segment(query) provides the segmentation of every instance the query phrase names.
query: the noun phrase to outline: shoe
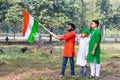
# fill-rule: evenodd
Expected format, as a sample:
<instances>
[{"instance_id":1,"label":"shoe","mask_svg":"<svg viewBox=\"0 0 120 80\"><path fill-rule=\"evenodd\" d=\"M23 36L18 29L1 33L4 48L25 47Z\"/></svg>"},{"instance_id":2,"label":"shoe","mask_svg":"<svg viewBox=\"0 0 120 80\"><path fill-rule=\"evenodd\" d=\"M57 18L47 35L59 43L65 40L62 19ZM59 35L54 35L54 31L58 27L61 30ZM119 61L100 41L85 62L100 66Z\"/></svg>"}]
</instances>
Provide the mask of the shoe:
<instances>
[{"instance_id":1,"label":"shoe","mask_svg":"<svg viewBox=\"0 0 120 80\"><path fill-rule=\"evenodd\" d=\"M75 76L76 75L72 75L70 76L74 78Z\"/></svg>"},{"instance_id":2,"label":"shoe","mask_svg":"<svg viewBox=\"0 0 120 80\"><path fill-rule=\"evenodd\" d=\"M60 78L64 76L65 75L60 74L59 76Z\"/></svg>"},{"instance_id":3,"label":"shoe","mask_svg":"<svg viewBox=\"0 0 120 80\"><path fill-rule=\"evenodd\" d=\"M82 78L82 75L80 75L78 76Z\"/></svg>"},{"instance_id":4,"label":"shoe","mask_svg":"<svg viewBox=\"0 0 120 80\"><path fill-rule=\"evenodd\" d=\"M82 78L86 78L86 75L82 75Z\"/></svg>"},{"instance_id":5,"label":"shoe","mask_svg":"<svg viewBox=\"0 0 120 80\"><path fill-rule=\"evenodd\" d=\"M87 78L93 79L94 77L95 76L90 76Z\"/></svg>"},{"instance_id":6,"label":"shoe","mask_svg":"<svg viewBox=\"0 0 120 80\"><path fill-rule=\"evenodd\" d=\"M82 78L86 78L86 76L82 76Z\"/></svg>"}]
</instances>

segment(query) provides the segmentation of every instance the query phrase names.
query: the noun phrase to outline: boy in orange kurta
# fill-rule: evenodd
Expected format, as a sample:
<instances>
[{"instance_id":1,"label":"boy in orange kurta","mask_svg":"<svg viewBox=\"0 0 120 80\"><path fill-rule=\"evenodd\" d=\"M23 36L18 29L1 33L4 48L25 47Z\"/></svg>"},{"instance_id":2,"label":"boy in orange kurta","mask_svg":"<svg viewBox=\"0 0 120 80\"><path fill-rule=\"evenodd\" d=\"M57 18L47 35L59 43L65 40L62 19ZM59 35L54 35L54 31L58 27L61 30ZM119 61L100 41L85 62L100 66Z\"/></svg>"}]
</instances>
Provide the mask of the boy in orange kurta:
<instances>
[{"instance_id":1,"label":"boy in orange kurta","mask_svg":"<svg viewBox=\"0 0 120 80\"><path fill-rule=\"evenodd\" d=\"M75 25L73 23L69 23L68 26L68 33L67 33L61 37L58 36L51 32L50 34L55 38L61 40L65 40L65 42L64 49L62 54L63 58L62 65L61 75L59 76L63 76L65 73L66 65L69 58L70 63L71 75L72 76L76 75L75 74L74 67L74 57L76 56L75 51L75 41L76 33L74 32L75 28Z\"/></svg>"}]
</instances>

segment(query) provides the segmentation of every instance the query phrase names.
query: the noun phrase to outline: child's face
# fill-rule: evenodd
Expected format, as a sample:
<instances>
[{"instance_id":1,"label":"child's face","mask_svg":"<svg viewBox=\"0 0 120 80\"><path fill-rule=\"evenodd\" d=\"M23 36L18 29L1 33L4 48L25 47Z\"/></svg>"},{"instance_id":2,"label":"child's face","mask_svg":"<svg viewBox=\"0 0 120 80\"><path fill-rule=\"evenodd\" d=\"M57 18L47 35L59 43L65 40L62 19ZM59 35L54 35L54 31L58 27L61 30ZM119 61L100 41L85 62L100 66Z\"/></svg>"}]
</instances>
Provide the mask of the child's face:
<instances>
[{"instance_id":1,"label":"child's face","mask_svg":"<svg viewBox=\"0 0 120 80\"><path fill-rule=\"evenodd\" d=\"M92 22L91 27L92 25L92 29L96 28L97 26L98 25L94 22Z\"/></svg>"},{"instance_id":2,"label":"child's face","mask_svg":"<svg viewBox=\"0 0 120 80\"><path fill-rule=\"evenodd\" d=\"M87 37L87 34L83 33L80 35L84 38Z\"/></svg>"}]
</instances>

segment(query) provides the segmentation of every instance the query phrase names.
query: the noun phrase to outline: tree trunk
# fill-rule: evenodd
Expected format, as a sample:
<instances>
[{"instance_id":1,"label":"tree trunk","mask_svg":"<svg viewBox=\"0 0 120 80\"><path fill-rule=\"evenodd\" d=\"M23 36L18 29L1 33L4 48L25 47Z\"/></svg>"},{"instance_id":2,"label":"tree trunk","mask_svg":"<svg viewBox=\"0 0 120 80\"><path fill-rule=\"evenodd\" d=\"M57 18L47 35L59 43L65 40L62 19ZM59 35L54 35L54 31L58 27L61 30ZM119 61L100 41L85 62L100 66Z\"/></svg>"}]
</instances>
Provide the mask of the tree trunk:
<instances>
[{"instance_id":1,"label":"tree trunk","mask_svg":"<svg viewBox=\"0 0 120 80\"><path fill-rule=\"evenodd\" d=\"M82 3L81 9L82 7L82 13L80 17L81 19L81 27L83 28L85 25L85 16L84 18L85 11L84 0L81 0L81 5Z\"/></svg>"},{"instance_id":2,"label":"tree trunk","mask_svg":"<svg viewBox=\"0 0 120 80\"><path fill-rule=\"evenodd\" d=\"M14 40L15 38L15 30L14 32Z\"/></svg>"},{"instance_id":3,"label":"tree trunk","mask_svg":"<svg viewBox=\"0 0 120 80\"><path fill-rule=\"evenodd\" d=\"M105 36L104 33L105 35L104 30L104 25L100 25L100 26L101 38L103 38L103 40Z\"/></svg>"},{"instance_id":4,"label":"tree trunk","mask_svg":"<svg viewBox=\"0 0 120 80\"><path fill-rule=\"evenodd\" d=\"M49 42L52 43L52 35L50 35L49 38ZM52 32L52 27L50 27L50 31Z\"/></svg>"}]
</instances>

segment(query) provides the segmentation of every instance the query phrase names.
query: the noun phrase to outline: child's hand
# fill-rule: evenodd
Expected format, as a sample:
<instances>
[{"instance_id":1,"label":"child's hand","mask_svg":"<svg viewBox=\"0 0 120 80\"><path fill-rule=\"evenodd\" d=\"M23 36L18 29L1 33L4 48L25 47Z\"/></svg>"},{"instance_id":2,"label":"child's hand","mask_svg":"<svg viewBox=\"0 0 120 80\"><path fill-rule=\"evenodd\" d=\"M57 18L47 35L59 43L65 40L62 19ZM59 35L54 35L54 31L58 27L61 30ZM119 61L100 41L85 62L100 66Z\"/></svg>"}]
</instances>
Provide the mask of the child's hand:
<instances>
[{"instance_id":1,"label":"child's hand","mask_svg":"<svg viewBox=\"0 0 120 80\"><path fill-rule=\"evenodd\" d=\"M93 50L92 53L93 57L95 53L95 50Z\"/></svg>"},{"instance_id":2,"label":"child's hand","mask_svg":"<svg viewBox=\"0 0 120 80\"><path fill-rule=\"evenodd\" d=\"M81 35L83 34L79 34L79 37L83 36Z\"/></svg>"}]
</instances>

